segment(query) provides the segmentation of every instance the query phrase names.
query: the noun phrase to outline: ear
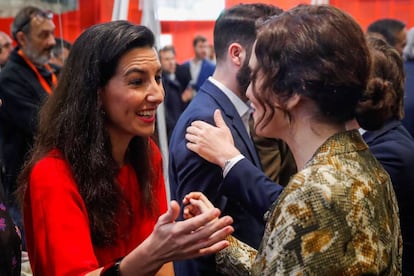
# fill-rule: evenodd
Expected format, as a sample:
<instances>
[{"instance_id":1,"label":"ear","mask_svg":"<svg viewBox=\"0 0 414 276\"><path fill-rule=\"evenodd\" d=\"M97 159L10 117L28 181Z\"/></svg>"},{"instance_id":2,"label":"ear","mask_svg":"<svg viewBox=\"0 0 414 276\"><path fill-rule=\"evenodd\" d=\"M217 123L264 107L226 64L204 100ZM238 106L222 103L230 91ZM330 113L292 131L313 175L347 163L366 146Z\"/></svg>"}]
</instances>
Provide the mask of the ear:
<instances>
[{"instance_id":1,"label":"ear","mask_svg":"<svg viewBox=\"0 0 414 276\"><path fill-rule=\"evenodd\" d=\"M243 64L244 60L246 57L246 53L244 48L238 43L231 43L228 48L229 57L235 65L239 67Z\"/></svg>"},{"instance_id":2,"label":"ear","mask_svg":"<svg viewBox=\"0 0 414 276\"><path fill-rule=\"evenodd\" d=\"M297 106L300 102L302 98L300 94L295 93L287 100L286 105L287 110L291 110Z\"/></svg>"},{"instance_id":3,"label":"ear","mask_svg":"<svg viewBox=\"0 0 414 276\"><path fill-rule=\"evenodd\" d=\"M20 46L25 47L27 43L27 38L25 34L21 31L20 31L16 33L16 39L19 45L22 45Z\"/></svg>"}]
</instances>

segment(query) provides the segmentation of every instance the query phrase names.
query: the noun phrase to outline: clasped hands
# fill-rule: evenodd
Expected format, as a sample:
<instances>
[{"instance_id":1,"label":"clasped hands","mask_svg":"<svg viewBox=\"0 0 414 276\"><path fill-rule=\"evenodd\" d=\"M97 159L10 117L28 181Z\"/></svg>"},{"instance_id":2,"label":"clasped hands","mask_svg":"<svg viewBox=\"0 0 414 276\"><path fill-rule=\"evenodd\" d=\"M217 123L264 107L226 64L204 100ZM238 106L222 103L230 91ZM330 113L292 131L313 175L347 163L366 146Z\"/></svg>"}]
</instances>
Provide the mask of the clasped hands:
<instances>
[{"instance_id":1,"label":"clasped hands","mask_svg":"<svg viewBox=\"0 0 414 276\"><path fill-rule=\"evenodd\" d=\"M184 207L183 214L184 219L188 219L208 212L215 208L214 206L203 193L199 192L191 192L184 197L183 202Z\"/></svg>"}]
</instances>

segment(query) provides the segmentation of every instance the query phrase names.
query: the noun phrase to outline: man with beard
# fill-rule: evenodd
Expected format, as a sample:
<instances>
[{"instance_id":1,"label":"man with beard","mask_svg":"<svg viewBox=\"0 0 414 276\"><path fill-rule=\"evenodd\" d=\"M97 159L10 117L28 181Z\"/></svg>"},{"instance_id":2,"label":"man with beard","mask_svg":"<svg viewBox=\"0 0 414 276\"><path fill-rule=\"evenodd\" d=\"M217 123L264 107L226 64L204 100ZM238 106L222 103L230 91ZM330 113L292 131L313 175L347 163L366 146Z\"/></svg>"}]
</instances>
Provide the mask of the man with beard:
<instances>
[{"instance_id":1,"label":"man with beard","mask_svg":"<svg viewBox=\"0 0 414 276\"><path fill-rule=\"evenodd\" d=\"M182 64L182 69L186 71L190 74L191 78L191 86L195 92L199 90L201 86L208 77L212 75L215 69L215 64L211 62L208 58L208 42L206 37L199 35L197 35L193 40L194 57L190 60L189 60Z\"/></svg>"},{"instance_id":2,"label":"man with beard","mask_svg":"<svg viewBox=\"0 0 414 276\"><path fill-rule=\"evenodd\" d=\"M32 146L34 134L37 127L38 110L45 99L52 91L57 81L54 69L47 63L50 58L52 48L55 44L54 32L55 26L52 20L52 13L40 9L36 7L29 6L22 9L16 15L12 24L12 35L18 46L11 52L9 60L0 75L0 97L2 104L0 111L0 145L2 149L4 164L3 186L6 197L6 204L13 219L23 234L21 215L14 195L17 185L17 177L22 167L26 154Z\"/></svg>"},{"instance_id":3,"label":"man with beard","mask_svg":"<svg viewBox=\"0 0 414 276\"><path fill-rule=\"evenodd\" d=\"M270 181L260 182L264 184L232 182L230 177L223 178L231 166L239 160L240 156L233 160L227 160L224 170L218 166L206 161L187 149L185 135L187 127L195 120L199 120L214 123L213 114L216 109L220 109L223 117L230 129L236 146L245 157L261 169L261 162L255 148L249 129L250 108L247 103L246 91L250 81L250 72L248 64L256 34L256 29L258 22L283 11L271 5L259 4L241 4L224 11L217 19L214 29L214 45L216 53L216 68L213 74L201 87L196 95L181 116L176 125L170 141L169 156L169 179L171 194L171 198L181 202L186 194L193 191L202 191L214 205L221 209L223 214L232 216L234 221L234 236L253 247L258 248L265 227L264 214L282 190L281 186ZM187 261L175 262L174 266L176 275L220 275L215 268L214 255ZM265 174L261 173L256 178L264 178Z\"/></svg>"}]
</instances>

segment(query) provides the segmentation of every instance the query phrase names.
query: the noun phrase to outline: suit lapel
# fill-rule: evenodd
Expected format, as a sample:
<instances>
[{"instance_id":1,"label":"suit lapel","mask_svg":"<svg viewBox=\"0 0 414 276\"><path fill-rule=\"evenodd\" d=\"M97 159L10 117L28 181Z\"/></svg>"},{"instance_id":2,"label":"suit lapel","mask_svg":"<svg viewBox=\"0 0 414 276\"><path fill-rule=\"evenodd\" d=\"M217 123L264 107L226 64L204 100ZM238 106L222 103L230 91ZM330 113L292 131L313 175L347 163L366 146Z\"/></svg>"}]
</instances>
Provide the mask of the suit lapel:
<instances>
[{"instance_id":1,"label":"suit lapel","mask_svg":"<svg viewBox=\"0 0 414 276\"><path fill-rule=\"evenodd\" d=\"M247 131L244 125L242 120L233 104L225 94L216 86L208 80L207 80L200 89L199 93L206 93L215 100L217 104L220 108L224 119L231 130L234 138L241 138L234 141L237 147L239 148L237 144L242 142L247 149L248 153L242 152L242 154L246 155L245 157L252 161L256 167L261 168L261 164L257 153L252 140Z\"/></svg>"}]
</instances>

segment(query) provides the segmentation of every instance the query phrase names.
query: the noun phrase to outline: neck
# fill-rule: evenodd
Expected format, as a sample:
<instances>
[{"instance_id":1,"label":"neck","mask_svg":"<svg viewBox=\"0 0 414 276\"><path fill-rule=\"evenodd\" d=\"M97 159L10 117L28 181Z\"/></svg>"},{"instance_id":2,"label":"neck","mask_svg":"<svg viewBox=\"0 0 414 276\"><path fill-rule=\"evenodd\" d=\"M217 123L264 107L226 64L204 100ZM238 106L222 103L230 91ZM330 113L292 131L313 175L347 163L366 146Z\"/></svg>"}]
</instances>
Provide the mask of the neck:
<instances>
[{"instance_id":1,"label":"neck","mask_svg":"<svg viewBox=\"0 0 414 276\"><path fill-rule=\"evenodd\" d=\"M221 66L217 65L215 70L212 76L213 78L221 83L231 90L233 93L244 101L246 100L242 97L242 95L240 89L241 88L237 85L238 81L237 83L236 73L230 68L225 67L227 66Z\"/></svg>"},{"instance_id":2,"label":"neck","mask_svg":"<svg viewBox=\"0 0 414 276\"><path fill-rule=\"evenodd\" d=\"M302 170L307 162L309 161L321 145L325 143L328 138L337 133L345 131L345 124L332 124L323 122L316 122L309 117L294 117L300 119L293 121L289 132L287 136L281 138L287 142L296 162L298 170Z\"/></svg>"},{"instance_id":3,"label":"neck","mask_svg":"<svg viewBox=\"0 0 414 276\"><path fill-rule=\"evenodd\" d=\"M195 56L193 59L194 64L195 63L198 63L202 61L202 59Z\"/></svg>"},{"instance_id":4,"label":"neck","mask_svg":"<svg viewBox=\"0 0 414 276\"><path fill-rule=\"evenodd\" d=\"M356 119L355 119L348 121L346 124L346 129L349 130L355 129L359 129L360 127Z\"/></svg>"}]
</instances>

